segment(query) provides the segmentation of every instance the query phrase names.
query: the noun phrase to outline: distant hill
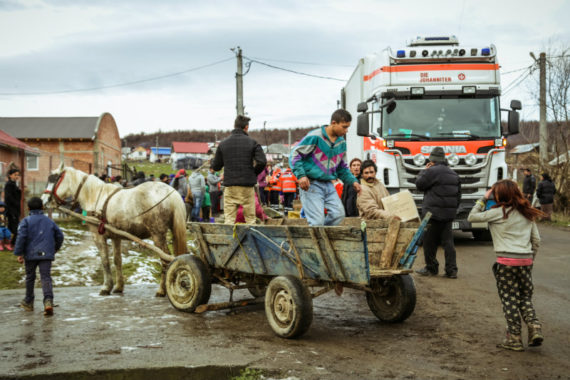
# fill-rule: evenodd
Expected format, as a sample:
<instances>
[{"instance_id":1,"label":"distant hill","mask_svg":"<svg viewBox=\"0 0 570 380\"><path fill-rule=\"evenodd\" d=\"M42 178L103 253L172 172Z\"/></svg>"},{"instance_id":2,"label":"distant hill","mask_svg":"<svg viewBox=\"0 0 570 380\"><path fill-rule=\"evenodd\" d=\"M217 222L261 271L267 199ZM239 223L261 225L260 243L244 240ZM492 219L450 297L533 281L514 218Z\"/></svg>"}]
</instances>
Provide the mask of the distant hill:
<instances>
[{"instance_id":1,"label":"distant hill","mask_svg":"<svg viewBox=\"0 0 570 380\"><path fill-rule=\"evenodd\" d=\"M208 131L196 130L186 130L170 131L164 132L159 130L158 132L150 133L143 132L136 134L130 134L122 138L123 146L132 147L140 146L149 147L156 146L158 136L158 146L170 146L173 141L180 141L203 142L213 143L217 140L222 140L230 135L231 130L212 130ZM268 129L265 131L257 130L250 131L249 135L262 145L270 145L275 143L288 144L288 129ZM303 137L311 130L317 127L316 126L301 128L291 128L291 142L293 143Z\"/></svg>"}]
</instances>

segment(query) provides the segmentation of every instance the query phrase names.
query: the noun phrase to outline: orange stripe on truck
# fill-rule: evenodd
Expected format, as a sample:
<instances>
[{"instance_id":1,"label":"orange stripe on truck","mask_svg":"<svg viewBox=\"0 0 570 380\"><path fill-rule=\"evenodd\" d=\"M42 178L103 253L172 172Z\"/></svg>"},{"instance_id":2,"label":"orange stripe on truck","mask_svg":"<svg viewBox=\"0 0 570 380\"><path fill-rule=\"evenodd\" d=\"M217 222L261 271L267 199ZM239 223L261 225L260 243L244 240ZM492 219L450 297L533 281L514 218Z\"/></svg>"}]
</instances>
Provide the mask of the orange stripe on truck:
<instances>
[{"instance_id":1,"label":"orange stripe on truck","mask_svg":"<svg viewBox=\"0 0 570 380\"><path fill-rule=\"evenodd\" d=\"M364 75L363 79L366 81L370 80L374 77L382 72L403 72L426 71L448 71L452 70L456 71L471 70L499 70L499 64L439 64L435 65L427 64L422 65L413 65L391 66L384 66L375 70L368 75Z\"/></svg>"}]
</instances>

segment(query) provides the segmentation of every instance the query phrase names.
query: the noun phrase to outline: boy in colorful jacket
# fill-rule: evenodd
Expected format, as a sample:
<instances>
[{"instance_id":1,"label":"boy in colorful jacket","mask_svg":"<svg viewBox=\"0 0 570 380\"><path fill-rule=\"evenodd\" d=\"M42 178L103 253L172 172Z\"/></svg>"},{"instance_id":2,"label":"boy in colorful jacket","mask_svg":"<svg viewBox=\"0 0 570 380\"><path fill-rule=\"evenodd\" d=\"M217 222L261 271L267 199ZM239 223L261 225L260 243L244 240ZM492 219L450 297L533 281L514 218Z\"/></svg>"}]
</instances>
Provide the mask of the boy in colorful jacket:
<instances>
[{"instance_id":1,"label":"boy in colorful jacket","mask_svg":"<svg viewBox=\"0 0 570 380\"><path fill-rule=\"evenodd\" d=\"M343 109L338 109L332 114L330 124L309 132L293 150L290 156L290 165L298 181L300 189L300 199L309 225L339 225L345 215L344 208L332 182L338 178L343 181L345 186L353 186L358 194L361 190L360 185L349 170L346 159L346 143L344 139L352 120L350 113ZM324 212L325 207L328 211L326 218Z\"/></svg>"},{"instance_id":2,"label":"boy in colorful jacket","mask_svg":"<svg viewBox=\"0 0 570 380\"><path fill-rule=\"evenodd\" d=\"M51 273L51 269L52 263L55 258L55 254L61 247L64 239L63 234L57 225L43 213L43 204L41 199L37 197L33 197L28 202L28 207L30 211L29 216L23 219L18 226L18 231L16 243L14 250L14 255L18 256L18 262L25 264L26 280L26 295L20 306L27 311L33 311L34 293L34 288L36 276L36 268L39 268L44 299L44 315L53 315L53 291Z\"/></svg>"}]
</instances>

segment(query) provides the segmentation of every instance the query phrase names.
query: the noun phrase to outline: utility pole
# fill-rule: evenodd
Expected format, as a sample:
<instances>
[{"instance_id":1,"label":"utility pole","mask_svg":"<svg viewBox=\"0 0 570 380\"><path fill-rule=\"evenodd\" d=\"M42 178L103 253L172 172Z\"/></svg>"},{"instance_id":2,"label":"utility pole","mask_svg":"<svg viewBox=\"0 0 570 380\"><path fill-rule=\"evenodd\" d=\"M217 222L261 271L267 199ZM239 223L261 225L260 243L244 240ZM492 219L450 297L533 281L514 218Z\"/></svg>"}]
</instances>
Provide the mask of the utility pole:
<instances>
[{"instance_id":1,"label":"utility pole","mask_svg":"<svg viewBox=\"0 0 570 380\"><path fill-rule=\"evenodd\" d=\"M289 156L291 153L291 131L289 127L288 132L288 142L289 152Z\"/></svg>"},{"instance_id":2,"label":"utility pole","mask_svg":"<svg viewBox=\"0 0 570 380\"><path fill-rule=\"evenodd\" d=\"M243 96L243 68L242 51L239 46L236 48L231 50L236 53L237 62L236 83L236 105L237 115L244 115Z\"/></svg>"},{"instance_id":3,"label":"utility pole","mask_svg":"<svg viewBox=\"0 0 570 380\"><path fill-rule=\"evenodd\" d=\"M539 126L540 138L539 142L540 150L540 156L541 166L545 166L548 161L548 136L546 114L546 55L544 52L540 54L539 60L540 76L540 117Z\"/></svg>"},{"instance_id":4,"label":"utility pole","mask_svg":"<svg viewBox=\"0 0 570 380\"><path fill-rule=\"evenodd\" d=\"M540 161L541 166L545 166L548 160L548 135L546 115L546 53L540 53L538 60L531 51L531 56L539 66L539 139Z\"/></svg>"}]
</instances>

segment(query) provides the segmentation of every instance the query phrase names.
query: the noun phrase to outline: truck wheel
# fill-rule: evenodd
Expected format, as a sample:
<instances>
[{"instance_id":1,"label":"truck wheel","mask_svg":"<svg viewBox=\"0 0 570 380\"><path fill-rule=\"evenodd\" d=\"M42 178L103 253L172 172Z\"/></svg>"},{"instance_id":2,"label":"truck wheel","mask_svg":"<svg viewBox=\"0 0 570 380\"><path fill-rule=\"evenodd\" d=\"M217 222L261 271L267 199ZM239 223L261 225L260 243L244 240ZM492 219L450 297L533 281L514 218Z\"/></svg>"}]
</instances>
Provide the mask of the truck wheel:
<instances>
[{"instance_id":1,"label":"truck wheel","mask_svg":"<svg viewBox=\"0 0 570 380\"><path fill-rule=\"evenodd\" d=\"M416 301L416 291L414 282L411 276L407 275L399 275L386 278L376 278L371 280L371 284L372 292L367 292L366 297L370 309L378 319L384 322L391 323L401 322L408 318L412 313L415 307Z\"/></svg>"},{"instance_id":2,"label":"truck wheel","mask_svg":"<svg viewBox=\"0 0 570 380\"><path fill-rule=\"evenodd\" d=\"M492 237L490 231L488 230L472 230L472 232L473 236L476 241L492 241Z\"/></svg>"},{"instance_id":3,"label":"truck wheel","mask_svg":"<svg viewBox=\"0 0 570 380\"><path fill-rule=\"evenodd\" d=\"M207 303L210 297L211 291L211 278L207 266L196 256L188 254L184 254L175 258L170 264L167 269L166 276L166 290L169 301L177 310L185 312L193 312L197 306Z\"/></svg>"},{"instance_id":4,"label":"truck wheel","mask_svg":"<svg viewBox=\"0 0 570 380\"><path fill-rule=\"evenodd\" d=\"M271 327L278 336L285 338L294 338L300 336L306 332L311 325L313 317L312 298L308 290L298 278L291 276L278 276L271 280L267 288L265 300L265 306L266 316Z\"/></svg>"}]
</instances>

